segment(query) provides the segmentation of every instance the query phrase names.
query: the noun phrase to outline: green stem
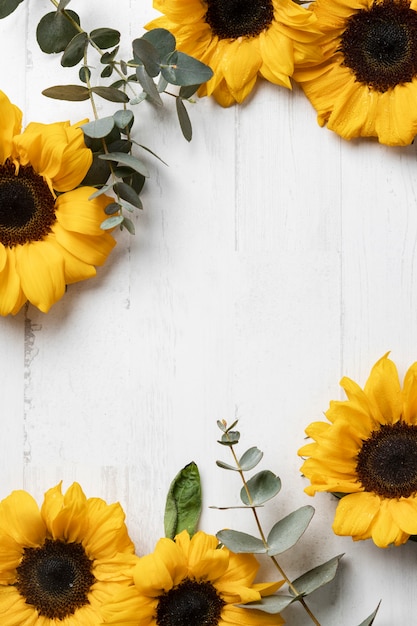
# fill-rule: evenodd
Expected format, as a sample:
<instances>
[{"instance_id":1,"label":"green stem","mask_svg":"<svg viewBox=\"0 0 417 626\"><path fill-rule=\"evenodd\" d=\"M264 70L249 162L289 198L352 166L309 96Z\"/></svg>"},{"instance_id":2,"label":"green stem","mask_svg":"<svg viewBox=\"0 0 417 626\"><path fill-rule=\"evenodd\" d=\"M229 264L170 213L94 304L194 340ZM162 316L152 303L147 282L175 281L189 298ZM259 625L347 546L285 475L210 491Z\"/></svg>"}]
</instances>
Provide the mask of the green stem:
<instances>
[{"instance_id":1,"label":"green stem","mask_svg":"<svg viewBox=\"0 0 417 626\"><path fill-rule=\"evenodd\" d=\"M244 473L241 467L233 445L231 445L230 448L239 474L242 480L245 491L247 495L248 501L255 519L256 524L262 541L266 549L269 548L268 543L257 513L256 507L253 503L253 499L250 492ZM284 579L295 596L299 596L300 595L274 556L270 556L270 558L276 568ZM321 625L308 606L304 598L300 597L299 601L312 621L317 626ZM227 431L226 434L228 436Z\"/></svg>"}]
</instances>

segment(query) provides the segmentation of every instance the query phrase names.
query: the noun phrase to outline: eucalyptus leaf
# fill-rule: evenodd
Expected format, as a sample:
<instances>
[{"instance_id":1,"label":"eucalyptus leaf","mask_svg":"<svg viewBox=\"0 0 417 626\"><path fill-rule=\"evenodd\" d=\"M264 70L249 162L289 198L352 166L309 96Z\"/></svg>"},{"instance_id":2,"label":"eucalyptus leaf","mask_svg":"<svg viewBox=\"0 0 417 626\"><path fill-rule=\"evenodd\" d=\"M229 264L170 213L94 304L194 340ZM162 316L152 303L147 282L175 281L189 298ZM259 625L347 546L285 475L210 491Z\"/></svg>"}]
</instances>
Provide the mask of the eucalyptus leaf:
<instances>
[{"instance_id":1,"label":"eucalyptus leaf","mask_svg":"<svg viewBox=\"0 0 417 626\"><path fill-rule=\"evenodd\" d=\"M165 536L172 539L183 530L187 530L191 537L195 533L197 528L202 506L201 487L200 477L197 465L193 462L185 466L177 475L172 482L170 486L166 501L164 520Z\"/></svg>"},{"instance_id":2,"label":"eucalyptus leaf","mask_svg":"<svg viewBox=\"0 0 417 626\"><path fill-rule=\"evenodd\" d=\"M179 96L184 99L188 99L192 97L196 92L198 89L200 85L190 85L186 86L182 86L179 91Z\"/></svg>"},{"instance_id":3,"label":"eucalyptus leaf","mask_svg":"<svg viewBox=\"0 0 417 626\"><path fill-rule=\"evenodd\" d=\"M229 549L233 552L238 553L248 553L261 554L266 553L266 548L261 539L246 533L229 529L225 529L216 533L216 537Z\"/></svg>"},{"instance_id":4,"label":"eucalyptus leaf","mask_svg":"<svg viewBox=\"0 0 417 626\"><path fill-rule=\"evenodd\" d=\"M103 138L107 136L112 130L114 126L114 120L113 116L110 116L97 119L82 125L81 127L85 135L95 139L99 138Z\"/></svg>"},{"instance_id":5,"label":"eucalyptus leaf","mask_svg":"<svg viewBox=\"0 0 417 626\"><path fill-rule=\"evenodd\" d=\"M238 443L240 438L240 433L237 431L233 431L228 429L222 437L219 443L226 446L232 446Z\"/></svg>"},{"instance_id":6,"label":"eucalyptus leaf","mask_svg":"<svg viewBox=\"0 0 417 626\"><path fill-rule=\"evenodd\" d=\"M161 67L161 73L166 79L170 83L174 85L185 86L201 84L209 80L213 75L213 71L206 65L194 58L182 52L176 51L170 55Z\"/></svg>"},{"instance_id":7,"label":"eucalyptus leaf","mask_svg":"<svg viewBox=\"0 0 417 626\"><path fill-rule=\"evenodd\" d=\"M112 202L105 207L104 211L106 215L113 215L120 212L120 205L116 202ZM91 199L93 196L90 197L90 198Z\"/></svg>"},{"instance_id":8,"label":"eucalyptus leaf","mask_svg":"<svg viewBox=\"0 0 417 626\"><path fill-rule=\"evenodd\" d=\"M104 186L100 188L91 195L88 199L91 200L105 193L110 190L113 186L112 184L107 184L109 185L104 185ZM106 209L105 212L107 212Z\"/></svg>"},{"instance_id":9,"label":"eucalyptus leaf","mask_svg":"<svg viewBox=\"0 0 417 626\"><path fill-rule=\"evenodd\" d=\"M113 68L111 65L107 65L102 71L100 74L100 75L102 78L106 78L110 77L113 72Z\"/></svg>"},{"instance_id":10,"label":"eucalyptus leaf","mask_svg":"<svg viewBox=\"0 0 417 626\"><path fill-rule=\"evenodd\" d=\"M264 470L257 473L247 481L247 486L251 499L249 500L245 487L242 487L240 494L240 498L244 504L258 506L271 499L278 494L281 488L281 479L269 470Z\"/></svg>"},{"instance_id":11,"label":"eucalyptus leaf","mask_svg":"<svg viewBox=\"0 0 417 626\"><path fill-rule=\"evenodd\" d=\"M148 171L145 165L135 157L131 156L122 152L112 152L105 154L101 154L99 158L103 160L114 161L127 166L146 177L150 177Z\"/></svg>"},{"instance_id":12,"label":"eucalyptus leaf","mask_svg":"<svg viewBox=\"0 0 417 626\"><path fill-rule=\"evenodd\" d=\"M157 49L150 42L143 38L133 40L132 45L135 60L137 60L144 65L146 72L150 77L156 77L160 72L160 56Z\"/></svg>"},{"instance_id":13,"label":"eucalyptus leaf","mask_svg":"<svg viewBox=\"0 0 417 626\"><path fill-rule=\"evenodd\" d=\"M278 595L273 595L265 597L259 602L254 602L240 605L236 605L246 609L251 609L260 610L267 613L272 614L277 614L283 610L296 600L294 596Z\"/></svg>"},{"instance_id":14,"label":"eucalyptus leaf","mask_svg":"<svg viewBox=\"0 0 417 626\"><path fill-rule=\"evenodd\" d=\"M106 49L117 45L120 41L120 32L114 29L108 28L99 28L90 32L90 38L98 47L102 49Z\"/></svg>"},{"instance_id":15,"label":"eucalyptus leaf","mask_svg":"<svg viewBox=\"0 0 417 626\"><path fill-rule=\"evenodd\" d=\"M138 66L136 69L136 75L139 82L150 101L159 106L163 106L162 100L155 84L152 78L148 75L143 66ZM136 104L145 98L138 96L135 101L131 101L131 104L135 103Z\"/></svg>"},{"instance_id":16,"label":"eucalyptus leaf","mask_svg":"<svg viewBox=\"0 0 417 626\"><path fill-rule=\"evenodd\" d=\"M102 64L106 64L112 62L116 56L120 46L116 46L111 52L106 52L101 56L100 61Z\"/></svg>"},{"instance_id":17,"label":"eucalyptus leaf","mask_svg":"<svg viewBox=\"0 0 417 626\"><path fill-rule=\"evenodd\" d=\"M104 230L111 230L116 227L120 225L124 220L124 216L120 215L117 216L115 215L106 219L100 224L100 228Z\"/></svg>"},{"instance_id":18,"label":"eucalyptus leaf","mask_svg":"<svg viewBox=\"0 0 417 626\"><path fill-rule=\"evenodd\" d=\"M123 103L127 103L129 100L128 96L123 92L113 87L98 86L96 87L92 87L91 91L103 98L109 101L114 102Z\"/></svg>"},{"instance_id":19,"label":"eucalyptus leaf","mask_svg":"<svg viewBox=\"0 0 417 626\"><path fill-rule=\"evenodd\" d=\"M299 539L305 531L309 524L314 514L314 509L311 505L306 505L291 513L281 520L276 523L272 528L267 539L268 547L268 556L274 556L283 553L297 543Z\"/></svg>"},{"instance_id":20,"label":"eucalyptus leaf","mask_svg":"<svg viewBox=\"0 0 417 626\"><path fill-rule=\"evenodd\" d=\"M363 621L359 626L370 626L373 624L380 606L381 602L379 602L377 607L374 612Z\"/></svg>"},{"instance_id":21,"label":"eucalyptus leaf","mask_svg":"<svg viewBox=\"0 0 417 626\"><path fill-rule=\"evenodd\" d=\"M80 85L58 85L46 89L42 91L42 94L50 98L68 101L80 101L89 100L90 92L88 88Z\"/></svg>"},{"instance_id":22,"label":"eucalyptus leaf","mask_svg":"<svg viewBox=\"0 0 417 626\"><path fill-rule=\"evenodd\" d=\"M78 64L82 60L88 40L86 33L82 32L74 36L66 47L61 59L61 65L64 67L72 67Z\"/></svg>"},{"instance_id":23,"label":"eucalyptus leaf","mask_svg":"<svg viewBox=\"0 0 417 626\"><path fill-rule=\"evenodd\" d=\"M38 24L36 31L36 35L37 41L42 51L46 53L56 53L64 51L68 44L79 31L67 18L61 11L54 11L44 15ZM80 24L80 17L74 12L69 10L65 12L78 24Z\"/></svg>"},{"instance_id":24,"label":"eucalyptus leaf","mask_svg":"<svg viewBox=\"0 0 417 626\"><path fill-rule=\"evenodd\" d=\"M117 182L113 187L115 193L123 199L128 202L133 206L137 208L142 208L142 203L138 195L132 188L132 187L123 182Z\"/></svg>"},{"instance_id":25,"label":"eucalyptus leaf","mask_svg":"<svg viewBox=\"0 0 417 626\"><path fill-rule=\"evenodd\" d=\"M223 469L235 471L239 471L239 468L231 465L219 460L217 460L216 463L216 465Z\"/></svg>"},{"instance_id":26,"label":"eucalyptus leaf","mask_svg":"<svg viewBox=\"0 0 417 626\"><path fill-rule=\"evenodd\" d=\"M99 159L99 154L93 154L93 160L91 165L87 173L82 182L82 185L87 186L100 186L105 185L111 173L111 171L108 163Z\"/></svg>"},{"instance_id":27,"label":"eucalyptus leaf","mask_svg":"<svg viewBox=\"0 0 417 626\"><path fill-rule=\"evenodd\" d=\"M60 1L57 8L58 11L63 11L70 2L72 0L60 0Z\"/></svg>"},{"instance_id":28,"label":"eucalyptus leaf","mask_svg":"<svg viewBox=\"0 0 417 626\"><path fill-rule=\"evenodd\" d=\"M341 554L316 567L294 580L292 584L293 586L302 597L309 594L321 587L332 581L335 575L341 558L342 558L343 554Z\"/></svg>"},{"instance_id":29,"label":"eucalyptus leaf","mask_svg":"<svg viewBox=\"0 0 417 626\"><path fill-rule=\"evenodd\" d=\"M6 17L12 13L18 6L23 0L0 0L0 19Z\"/></svg>"},{"instance_id":30,"label":"eucalyptus leaf","mask_svg":"<svg viewBox=\"0 0 417 626\"><path fill-rule=\"evenodd\" d=\"M135 234L135 228L133 223L131 219L125 216L121 225L122 229L123 227L127 229L130 234L133 235Z\"/></svg>"},{"instance_id":31,"label":"eucalyptus leaf","mask_svg":"<svg viewBox=\"0 0 417 626\"><path fill-rule=\"evenodd\" d=\"M181 98L176 97L176 108L179 122L182 133L184 137L187 141L191 141L192 137L192 128L188 113Z\"/></svg>"},{"instance_id":32,"label":"eucalyptus leaf","mask_svg":"<svg viewBox=\"0 0 417 626\"><path fill-rule=\"evenodd\" d=\"M175 50L176 46L176 41L174 35L169 31L165 29L161 28L154 28L144 34L140 39L145 40L153 45L157 50L161 58L165 57Z\"/></svg>"},{"instance_id":33,"label":"eucalyptus leaf","mask_svg":"<svg viewBox=\"0 0 417 626\"><path fill-rule=\"evenodd\" d=\"M91 76L91 71L88 67L84 66L82 66L79 71L79 77L81 82L87 83Z\"/></svg>"},{"instance_id":34,"label":"eucalyptus leaf","mask_svg":"<svg viewBox=\"0 0 417 626\"><path fill-rule=\"evenodd\" d=\"M113 117L116 125L119 129L123 130L129 127L130 130L132 124L134 120L134 115L132 111L127 109L122 109L124 110L119 110L114 113Z\"/></svg>"},{"instance_id":35,"label":"eucalyptus leaf","mask_svg":"<svg viewBox=\"0 0 417 626\"><path fill-rule=\"evenodd\" d=\"M244 471L248 471L254 468L261 460L263 456L263 452L256 447L252 447L246 451L240 458L239 463L240 469Z\"/></svg>"}]
</instances>

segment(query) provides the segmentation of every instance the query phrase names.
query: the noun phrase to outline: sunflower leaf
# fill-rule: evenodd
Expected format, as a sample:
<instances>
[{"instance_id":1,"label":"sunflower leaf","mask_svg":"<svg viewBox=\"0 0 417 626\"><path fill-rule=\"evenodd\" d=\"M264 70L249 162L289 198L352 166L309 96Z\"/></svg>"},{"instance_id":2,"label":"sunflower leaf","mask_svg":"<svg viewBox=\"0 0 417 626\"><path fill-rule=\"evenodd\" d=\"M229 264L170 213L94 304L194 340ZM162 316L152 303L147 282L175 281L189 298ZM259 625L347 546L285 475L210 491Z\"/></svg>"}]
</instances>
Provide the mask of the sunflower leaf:
<instances>
[{"instance_id":1,"label":"sunflower leaf","mask_svg":"<svg viewBox=\"0 0 417 626\"><path fill-rule=\"evenodd\" d=\"M229 549L233 552L238 553L250 553L259 554L266 553L267 550L261 539L246 533L229 529L225 529L216 533L216 537Z\"/></svg>"},{"instance_id":2,"label":"sunflower leaf","mask_svg":"<svg viewBox=\"0 0 417 626\"><path fill-rule=\"evenodd\" d=\"M56 53L64 51L67 46L73 38L79 32L76 28L61 11L56 11L45 14L37 25L36 35L37 41L42 51L49 54ZM80 17L73 11L69 10L65 12L78 24L80 24Z\"/></svg>"},{"instance_id":3,"label":"sunflower leaf","mask_svg":"<svg viewBox=\"0 0 417 626\"><path fill-rule=\"evenodd\" d=\"M200 475L196 464L192 461L180 471L171 483L167 496L164 519L165 536L172 539L183 530L187 530L191 537L196 531L201 512L202 504Z\"/></svg>"},{"instance_id":4,"label":"sunflower leaf","mask_svg":"<svg viewBox=\"0 0 417 626\"><path fill-rule=\"evenodd\" d=\"M245 609L251 609L260 610L267 613L272 614L276 614L282 611L288 606L296 600L293 596L279 595L274 595L265 597L259 602L258 601L246 604L236 605Z\"/></svg>"},{"instance_id":5,"label":"sunflower leaf","mask_svg":"<svg viewBox=\"0 0 417 626\"><path fill-rule=\"evenodd\" d=\"M170 84L181 86L185 86L201 84L207 81L213 76L213 72L207 65L188 55L179 51L175 51L168 56L161 65L161 73Z\"/></svg>"},{"instance_id":6,"label":"sunflower leaf","mask_svg":"<svg viewBox=\"0 0 417 626\"><path fill-rule=\"evenodd\" d=\"M181 98L176 96L176 106L177 114L181 130L184 137L187 141L191 141L192 137L192 128L189 116L185 106Z\"/></svg>"},{"instance_id":7,"label":"sunflower leaf","mask_svg":"<svg viewBox=\"0 0 417 626\"><path fill-rule=\"evenodd\" d=\"M146 177L150 177L148 171L145 165L137 158L125 153L121 152L112 152L105 154L101 154L99 157L100 159L105 160L114 161L127 166Z\"/></svg>"},{"instance_id":8,"label":"sunflower leaf","mask_svg":"<svg viewBox=\"0 0 417 626\"><path fill-rule=\"evenodd\" d=\"M89 99L89 95L90 93L88 88L80 85L58 85L46 89L42 91L42 94L48 97L61 100L72 101L81 101Z\"/></svg>"},{"instance_id":9,"label":"sunflower leaf","mask_svg":"<svg viewBox=\"0 0 417 626\"><path fill-rule=\"evenodd\" d=\"M113 116L108 116L87 123L82 125L81 128L83 130L84 134L94 139L107 137L108 134L113 130L114 124L114 120Z\"/></svg>"},{"instance_id":10,"label":"sunflower leaf","mask_svg":"<svg viewBox=\"0 0 417 626\"><path fill-rule=\"evenodd\" d=\"M337 569L341 558L342 558L343 554L341 554L310 570L292 582L293 587L297 590L299 596L304 596L309 594L330 582L331 582L336 574Z\"/></svg>"},{"instance_id":11,"label":"sunflower leaf","mask_svg":"<svg viewBox=\"0 0 417 626\"><path fill-rule=\"evenodd\" d=\"M114 29L108 28L99 28L90 32L90 38L98 47L102 49L106 49L117 45L120 41L120 32Z\"/></svg>"},{"instance_id":12,"label":"sunflower leaf","mask_svg":"<svg viewBox=\"0 0 417 626\"><path fill-rule=\"evenodd\" d=\"M6 17L12 13L18 6L23 0L0 0L0 19Z\"/></svg>"},{"instance_id":13,"label":"sunflower leaf","mask_svg":"<svg viewBox=\"0 0 417 626\"><path fill-rule=\"evenodd\" d=\"M256 447L252 447L246 451L241 457L239 461L239 466L242 471L248 471L254 468L261 460L263 456L263 452Z\"/></svg>"},{"instance_id":14,"label":"sunflower leaf","mask_svg":"<svg viewBox=\"0 0 417 626\"><path fill-rule=\"evenodd\" d=\"M247 489L243 486L240 493L240 497L243 503L249 506L253 505L257 506L271 499L277 495L281 488L281 479L269 470L264 470L259 472L249 479L246 485ZM248 491L250 495L250 500L248 496Z\"/></svg>"},{"instance_id":15,"label":"sunflower leaf","mask_svg":"<svg viewBox=\"0 0 417 626\"><path fill-rule=\"evenodd\" d=\"M66 47L61 59L61 65L64 67L72 67L78 64L82 60L84 53L88 40L86 33L82 32L74 36Z\"/></svg>"},{"instance_id":16,"label":"sunflower leaf","mask_svg":"<svg viewBox=\"0 0 417 626\"><path fill-rule=\"evenodd\" d=\"M299 539L305 531L309 524L314 514L314 509L311 505L306 505L291 513L276 523L272 528L267 539L268 547L268 556L274 556L283 553L297 543Z\"/></svg>"},{"instance_id":17,"label":"sunflower leaf","mask_svg":"<svg viewBox=\"0 0 417 626\"><path fill-rule=\"evenodd\" d=\"M378 605L373 613L364 620L359 626L371 626L374 622L376 616L380 606L381 602L379 602Z\"/></svg>"}]
</instances>

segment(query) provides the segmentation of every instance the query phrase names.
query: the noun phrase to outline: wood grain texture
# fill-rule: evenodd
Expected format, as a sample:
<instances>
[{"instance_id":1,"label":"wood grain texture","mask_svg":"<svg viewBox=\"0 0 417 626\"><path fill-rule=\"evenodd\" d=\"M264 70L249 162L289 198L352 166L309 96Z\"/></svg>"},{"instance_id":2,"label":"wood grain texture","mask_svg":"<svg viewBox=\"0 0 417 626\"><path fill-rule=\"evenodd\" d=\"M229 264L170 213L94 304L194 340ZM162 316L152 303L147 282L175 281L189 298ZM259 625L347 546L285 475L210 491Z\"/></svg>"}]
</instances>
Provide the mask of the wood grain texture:
<instances>
[{"instance_id":1,"label":"wood grain texture","mask_svg":"<svg viewBox=\"0 0 417 626\"><path fill-rule=\"evenodd\" d=\"M135 138L165 159L167 168L149 159L151 178L144 193L145 209L135 219L137 235L117 234L117 248L95 279L72 286L47 316L30 306L0 323L0 375L3 384L0 497L22 486L40 500L45 490L63 479L65 487L77 479L87 494L122 503L139 553L149 552L163 532L163 508L169 483L178 470L193 459L199 464L205 496L201 526L210 533L227 526L253 530L253 523L242 513L209 509L209 505L237 504L239 482L215 466L215 458L229 459L217 444L216 420L240 418L243 446L258 445L265 453L265 465L283 478L282 495L262 514L266 526L298 506L312 503L317 511L309 531L283 561L291 575L344 551L345 557L336 581L310 599L323 625L350 626L363 620L383 598L377 626L416 624L416 544L386 550L334 536L330 530L336 503L329 495L306 497L297 450L304 442L304 427L321 417L331 399L343 398L337 382L344 374L364 384L373 363L390 349L402 375L417 357L416 266L417 219L415 147L389 149L370 141L345 142L316 123L314 111L298 89L290 92L263 83L243 106L223 110L207 98L189 108L195 135L190 145L181 138L171 102L157 114L145 103L138 109ZM25 121L79 120L92 115L86 103L64 103L43 98L41 90L54 84L75 82L77 70L60 68L57 57L45 57L37 47L34 34L39 18L50 8L47 0L28 1L0 25L3 66L1 87L24 112ZM150 0L119 0L120 12L108 0L73 1L87 28L110 25L124 32L126 42L143 33L142 27L154 14ZM288 625L303 626L310 623L298 606L285 612ZM270 578L275 574L264 564L263 570ZM100 104L104 113L111 105Z\"/></svg>"}]
</instances>

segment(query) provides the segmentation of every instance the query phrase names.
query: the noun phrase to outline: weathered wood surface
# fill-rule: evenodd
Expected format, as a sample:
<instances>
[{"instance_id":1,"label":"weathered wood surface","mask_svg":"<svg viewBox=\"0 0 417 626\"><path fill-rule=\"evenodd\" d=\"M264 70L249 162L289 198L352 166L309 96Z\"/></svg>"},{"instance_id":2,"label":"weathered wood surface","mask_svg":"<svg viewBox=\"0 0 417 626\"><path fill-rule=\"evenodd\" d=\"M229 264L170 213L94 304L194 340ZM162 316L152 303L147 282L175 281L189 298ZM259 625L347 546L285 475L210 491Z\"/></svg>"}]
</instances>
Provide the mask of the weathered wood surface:
<instances>
[{"instance_id":1,"label":"weathered wood surface","mask_svg":"<svg viewBox=\"0 0 417 626\"><path fill-rule=\"evenodd\" d=\"M150 161L152 176L145 193L145 209L136 219L137 236L118 233L118 247L94 280L73 286L46 316L31 306L0 323L2 396L1 497L20 487L39 497L62 478L65 486L78 479L87 494L123 503L129 526L140 553L149 551L163 531L163 508L168 485L177 471L192 459L198 463L203 480L205 506L201 526L210 533L224 526L253 529L244 513L214 511L208 505L238 503L239 481L216 467L215 458L228 458L217 443L216 419L240 419L243 445L256 445L265 451L265 465L283 478L282 494L264 514L265 525L300 505L313 504L317 511L309 531L283 561L292 575L340 552L346 553L337 580L310 600L324 626L351 626L359 623L383 599L377 625L388 626L416 623L416 544L385 550L333 536L331 529L335 503L329 495L307 497L296 451L303 443L305 426L323 415L330 399L343 398L337 382L345 374L364 384L372 364L389 349L402 374L417 357L416 264L417 221L415 148L386 148L372 141L345 142L316 124L314 111L302 94L263 84L243 106L224 110L208 99L201 100L191 109L194 137L190 145L182 139L171 103L157 117L145 102L137 113L137 137L169 163L167 168ZM24 121L78 120L91 115L88 105L47 100L40 91L50 85L76 81L75 70L60 68L58 58L42 55L34 39L36 24L49 7L47 0L25 3L1 25L2 88L24 112ZM106 0L73 3L88 27L112 25L124 33L126 47L154 14L149 0L119 2L120 11ZM310 623L299 607L284 615L291 626Z\"/></svg>"}]
</instances>

